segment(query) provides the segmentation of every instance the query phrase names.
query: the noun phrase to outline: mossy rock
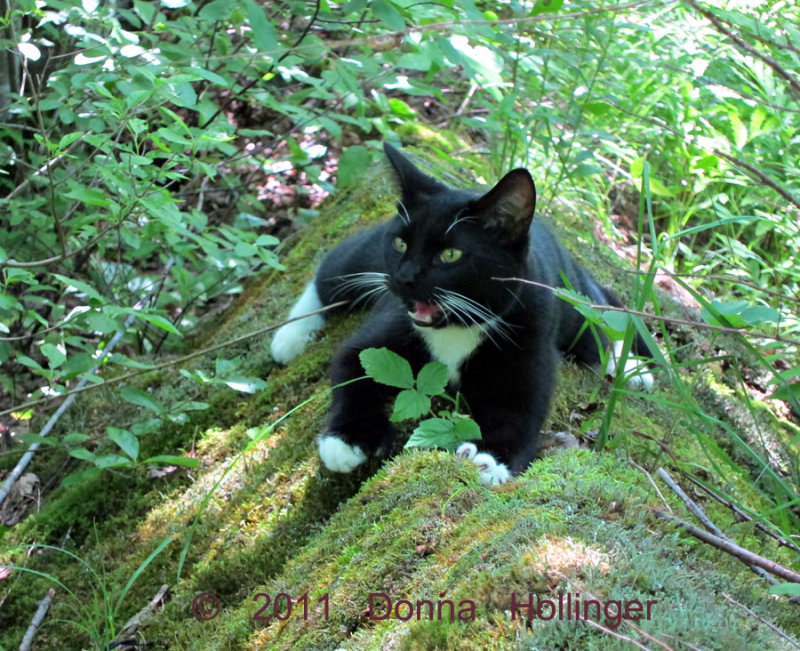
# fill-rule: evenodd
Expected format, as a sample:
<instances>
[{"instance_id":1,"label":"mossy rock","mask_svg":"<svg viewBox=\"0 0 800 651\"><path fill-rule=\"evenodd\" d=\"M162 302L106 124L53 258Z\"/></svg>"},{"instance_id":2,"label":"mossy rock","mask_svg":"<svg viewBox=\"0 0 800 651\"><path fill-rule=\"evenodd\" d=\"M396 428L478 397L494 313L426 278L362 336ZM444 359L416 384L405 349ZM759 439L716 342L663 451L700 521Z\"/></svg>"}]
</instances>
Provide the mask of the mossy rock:
<instances>
[{"instance_id":1,"label":"mossy rock","mask_svg":"<svg viewBox=\"0 0 800 651\"><path fill-rule=\"evenodd\" d=\"M82 626L97 630L96 640L111 642L129 618L145 607L163 583L172 586L166 604L136 634L138 641L175 649L629 649L628 637L644 645L714 649L784 649L789 643L766 624L800 636L796 606L767 595L765 582L731 557L688 536L652 512L669 508L688 521L684 505L655 476L656 467L690 467L758 513L770 508L761 477L722 426L698 427L680 407L683 385L665 381L652 397L629 395L615 407L612 444L602 452L574 448L538 460L516 481L490 490L478 484L476 469L441 451L408 451L344 477L320 468L314 444L329 407L327 368L335 347L354 328L358 315L332 318L320 337L286 369L270 361L268 333L236 345L246 373L267 377L268 388L250 397L217 387L201 397L213 406L186 424L166 427L142 441L149 454L191 452L201 461L198 469L159 475L144 467L48 491L39 511L3 534L4 558L60 581L47 624L37 633L35 649L87 648L93 643ZM351 232L386 218L393 210L394 189L386 166L368 171L360 184L332 199L282 259L287 269L252 282L225 319L208 328L197 344L209 347L281 319L310 277L323 252ZM588 436L602 418L611 388L596 372L564 363L548 428ZM17 647L39 600L53 583L39 575L15 571L0 583L0 645ZM129 424L142 416L109 392L85 398L64 427L100 436L107 424ZM716 503L702 504L711 518L744 546L797 569L798 557ZM717 422L738 428L742 422L725 419L725 405L738 405L737 414L752 413L723 379L688 369L693 388ZM161 403L196 397L196 385L166 370L139 382ZM582 260L625 296L628 277L601 263L612 255L581 243ZM758 426L780 443L797 432L766 407ZM575 219L563 215L556 226L568 246L592 240ZM221 611L203 622L191 606L201 593L216 595ZM33 465L33 472L53 474L65 458L57 449ZM451 182L464 176L431 157L423 167ZM572 609L591 601L587 611L598 626L566 616L566 598ZM30 555L31 543L53 545L69 552L41 549ZM213 367L212 356L192 362L192 367ZM167 539L166 547L148 563L148 557ZM627 607L628 623L616 616Z\"/></svg>"}]
</instances>

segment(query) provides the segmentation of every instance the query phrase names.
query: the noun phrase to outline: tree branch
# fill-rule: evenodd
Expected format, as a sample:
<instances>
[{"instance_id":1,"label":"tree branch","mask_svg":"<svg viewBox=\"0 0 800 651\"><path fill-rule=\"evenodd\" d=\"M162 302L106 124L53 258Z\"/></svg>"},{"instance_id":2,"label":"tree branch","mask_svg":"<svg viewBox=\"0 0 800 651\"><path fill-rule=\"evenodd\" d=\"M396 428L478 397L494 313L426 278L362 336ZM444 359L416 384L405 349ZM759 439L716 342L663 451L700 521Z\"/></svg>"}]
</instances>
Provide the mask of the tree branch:
<instances>
[{"instance_id":1,"label":"tree branch","mask_svg":"<svg viewBox=\"0 0 800 651\"><path fill-rule=\"evenodd\" d=\"M717 30L735 42L739 47L755 57L761 60L770 67L781 77L800 95L800 82L793 77L776 61L772 58L764 54L728 29L717 16L710 11L702 7L693 0L686 0L691 6L712 23Z\"/></svg>"}]
</instances>

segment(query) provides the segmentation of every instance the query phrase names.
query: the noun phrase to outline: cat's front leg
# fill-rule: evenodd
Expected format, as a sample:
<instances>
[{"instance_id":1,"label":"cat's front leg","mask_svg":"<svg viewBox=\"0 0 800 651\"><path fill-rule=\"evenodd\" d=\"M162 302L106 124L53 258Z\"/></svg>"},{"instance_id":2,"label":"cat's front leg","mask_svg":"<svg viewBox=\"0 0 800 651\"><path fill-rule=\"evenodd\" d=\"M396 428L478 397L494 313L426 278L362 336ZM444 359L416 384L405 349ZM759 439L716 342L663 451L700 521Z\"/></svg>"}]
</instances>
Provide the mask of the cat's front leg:
<instances>
[{"instance_id":1,"label":"cat's front leg","mask_svg":"<svg viewBox=\"0 0 800 651\"><path fill-rule=\"evenodd\" d=\"M387 415L387 405L399 392L398 388L376 383L369 378L361 379L365 374L359 358L359 353L368 348L388 347L407 359L414 360L420 353L418 346L410 345L407 324L395 322L390 315L378 314L372 316L355 336L343 345L334 359L331 374L334 386L332 404L328 425L318 440L318 449L321 461L329 470L337 472L350 472L370 458L387 454L391 451L396 433ZM419 366L412 361L412 366Z\"/></svg>"},{"instance_id":2,"label":"cat's front leg","mask_svg":"<svg viewBox=\"0 0 800 651\"><path fill-rule=\"evenodd\" d=\"M548 412L555 383L557 355L554 345L544 337L539 338L532 337L527 346L499 351L490 349L489 355L484 351L471 362L462 383L462 389L474 419L481 428L481 440L462 443L456 450L457 455L473 463L478 467L481 484L492 485L505 483L526 469L536 456L538 435ZM494 377L496 381L486 382L486 377ZM497 369L504 369L499 375Z\"/></svg>"},{"instance_id":3,"label":"cat's front leg","mask_svg":"<svg viewBox=\"0 0 800 651\"><path fill-rule=\"evenodd\" d=\"M303 351L308 342L324 325L324 318L322 314L316 314L304 318L296 319L305 314L321 309L324 305L319 295L316 279L313 279L307 286L290 311L289 318L298 320L287 323L277 330L271 343L271 354L273 359L280 364L286 364Z\"/></svg>"},{"instance_id":4,"label":"cat's front leg","mask_svg":"<svg viewBox=\"0 0 800 651\"><path fill-rule=\"evenodd\" d=\"M480 477L480 482L486 485L495 485L508 482L511 478L511 472L505 464L498 461L492 454L484 452L479 452L477 445L471 442L464 442L456 450L456 455L475 464L478 468Z\"/></svg>"}]
</instances>

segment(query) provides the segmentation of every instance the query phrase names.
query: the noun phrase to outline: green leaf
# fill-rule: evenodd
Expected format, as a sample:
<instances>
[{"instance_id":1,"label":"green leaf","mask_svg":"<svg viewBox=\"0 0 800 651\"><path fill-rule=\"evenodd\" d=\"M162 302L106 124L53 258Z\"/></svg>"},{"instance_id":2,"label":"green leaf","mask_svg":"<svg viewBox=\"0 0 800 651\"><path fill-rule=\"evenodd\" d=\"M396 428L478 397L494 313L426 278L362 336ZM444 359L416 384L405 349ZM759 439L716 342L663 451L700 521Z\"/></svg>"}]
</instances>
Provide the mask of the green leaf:
<instances>
[{"instance_id":1,"label":"green leaf","mask_svg":"<svg viewBox=\"0 0 800 651\"><path fill-rule=\"evenodd\" d=\"M372 0L371 7L374 15L390 29L394 31L400 31L405 29L405 20L402 15L397 9L391 1L387 0Z\"/></svg>"},{"instance_id":2,"label":"green leaf","mask_svg":"<svg viewBox=\"0 0 800 651\"><path fill-rule=\"evenodd\" d=\"M27 445L34 445L34 444L50 446L55 446L60 443L57 439L50 437L43 437L38 434L32 434L18 434L14 435L14 441Z\"/></svg>"},{"instance_id":3,"label":"green leaf","mask_svg":"<svg viewBox=\"0 0 800 651\"><path fill-rule=\"evenodd\" d=\"M779 311L772 307L760 305L751 305L744 310L741 315L744 320L751 325L756 325L764 323L775 323L779 321L780 317Z\"/></svg>"},{"instance_id":4,"label":"green leaf","mask_svg":"<svg viewBox=\"0 0 800 651\"><path fill-rule=\"evenodd\" d=\"M431 402L428 396L413 389L407 389L400 392L397 396L394 404L394 408L390 420L396 422L408 419L415 419L425 414L430 410Z\"/></svg>"},{"instance_id":5,"label":"green leaf","mask_svg":"<svg viewBox=\"0 0 800 651\"><path fill-rule=\"evenodd\" d=\"M49 343L45 343L41 345L40 350L42 353L48 360L51 369L57 368L66 361L67 358L65 353L58 347Z\"/></svg>"},{"instance_id":6,"label":"green leaf","mask_svg":"<svg viewBox=\"0 0 800 651\"><path fill-rule=\"evenodd\" d=\"M233 377L224 379L224 383L229 387L237 391L250 394L254 393L257 391L262 390L268 386L267 382L259 378L245 377Z\"/></svg>"},{"instance_id":7,"label":"green leaf","mask_svg":"<svg viewBox=\"0 0 800 651\"><path fill-rule=\"evenodd\" d=\"M372 162L372 157L369 151L363 146L358 145L350 147L343 152L339 160L337 176L337 188L343 188L358 180L364 172L368 169Z\"/></svg>"},{"instance_id":8,"label":"green leaf","mask_svg":"<svg viewBox=\"0 0 800 651\"><path fill-rule=\"evenodd\" d=\"M198 16L203 19L216 21L226 19L230 14L235 5L234 0L214 0L207 4L199 11Z\"/></svg>"},{"instance_id":9,"label":"green leaf","mask_svg":"<svg viewBox=\"0 0 800 651\"><path fill-rule=\"evenodd\" d=\"M416 115L416 111L404 101L398 98L389 98L387 103L389 108L394 115L405 118L412 118Z\"/></svg>"},{"instance_id":10,"label":"green leaf","mask_svg":"<svg viewBox=\"0 0 800 651\"><path fill-rule=\"evenodd\" d=\"M87 322L91 329L102 334L109 334L114 332L121 327L120 326L117 321L111 318L104 313L98 310L94 310L86 315Z\"/></svg>"},{"instance_id":11,"label":"green leaf","mask_svg":"<svg viewBox=\"0 0 800 651\"><path fill-rule=\"evenodd\" d=\"M133 404L147 408L157 414L163 413L162 407L155 402L147 393L137 388L127 386L122 389L120 394L123 399Z\"/></svg>"},{"instance_id":12,"label":"green leaf","mask_svg":"<svg viewBox=\"0 0 800 651\"><path fill-rule=\"evenodd\" d=\"M481 436L479 426L470 418L456 414L452 416L457 420L451 420L447 418L432 418L422 421L412 434L405 446L407 448L412 447L441 448L453 451L458 445L469 440L479 440Z\"/></svg>"},{"instance_id":13,"label":"green leaf","mask_svg":"<svg viewBox=\"0 0 800 651\"><path fill-rule=\"evenodd\" d=\"M154 325L168 332L181 336L181 333L174 327L172 323L162 316L150 313L138 311L132 311L137 317Z\"/></svg>"},{"instance_id":14,"label":"green leaf","mask_svg":"<svg viewBox=\"0 0 800 651\"><path fill-rule=\"evenodd\" d=\"M624 335L627 329L628 324L630 321L630 315L624 312L612 310L605 310L603 313L603 319L610 328L620 335Z\"/></svg>"},{"instance_id":15,"label":"green leaf","mask_svg":"<svg viewBox=\"0 0 800 651\"><path fill-rule=\"evenodd\" d=\"M96 457L94 461L95 465L99 468L124 467L132 465L131 460L120 455L110 454Z\"/></svg>"},{"instance_id":16,"label":"green leaf","mask_svg":"<svg viewBox=\"0 0 800 651\"><path fill-rule=\"evenodd\" d=\"M451 437L454 427L454 423L450 420L443 418L430 418L420 423L414 431L404 447L408 448L413 447L420 447L431 448L442 447L442 441L447 442Z\"/></svg>"},{"instance_id":17,"label":"green leaf","mask_svg":"<svg viewBox=\"0 0 800 651\"><path fill-rule=\"evenodd\" d=\"M71 144L82 136L84 132L80 131L76 132L70 133L61 138L58 147L61 151L65 149Z\"/></svg>"},{"instance_id":18,"label":"green leaf","mask_svg":"<svg viewBox=\"0 0 800 651\"><path fill-rule=\"evenodd\" d=\"M426 364L420 371L417 378L417 390L429 396L442 394L447 386L449 379L449 372L446 365L438 361L433 361Z\"/></svg>"},{"instance_id":19,"label":"green leaf","mask_svg":"<svg viewBox=\"0 0 800 651\"><path fill-rule=\"evenodd\" d=\"M800 382L796 382L792 383L787 383L777 388L772 394L771 398L791 402L800 401Z\"/></svg>"},{"instance_id":20,"label":"green leaf","mask_svg":"<svg viewBox=\"0 0 800 651\"><path fill-rule=\"evenodd\" d=\"M359 355L360 361L368 376L379 383L403 389L412 389L414 385L413 371L408 361L396 353L385 348L370 348L362 351Z\"/></svg>"},{"instance_id":21,"label":"green leaf","mask_svg":"<svg viewBox=\"0 0 800 651\"><path fill-rule=\"evenodd\" d=\"M277 48L278 42L278 36L274 27L267 19L262 5L257 3L252 0L247 1L248 20L250 24L254 41L262 53L271 52Z\"/></svg>"},{"instance_id":22,"label":"green leaf","mask_svg":"<svg viewBox=\"0 0 800 651\"><path fill-rule=\"evenodd\" d=\"M159 463L169 465L176 465L194 468L199 467L199 460L196 458L182 456L168 455L157 455L144 460L144 463Z\"/></svg>"},{"instance_id":23,"label":"green leaf","mask_svg":"<svg viewBox=\"0 0 800 651\"><path fill-rule=\"evenodd\" d=\"M768 593L778 595L789 595L800 596L800 584L796 583L782 583L784 584L773 585L768 588Z\"/></svg>"},{"instance_id":24,"label":"green leaf","mask_svg":"<svg viewBox=\"0 0 800 651\"><path fill-rule=\"evenodd\" d=\"M139 442L137 437L128 430L120 429L115 427L109 426L107 432L110 439L120 447L125 454L135 461L138 457L139 447Z\"/></svg>"},{"instance_id":25,"label":"green leaf","mask_svg":"<svg viewBox=\"0 0 800 651\"><path fill-rule=\"evenodd\" d=\"M677 193L676 191L665 186L661 181L651 175L649 178L649 189L652 194L663 197L674 197Z\"/></svg>"},{"instance_id":26,"label":"green leaf","mask_svg":"<svg viewBox=\"0 0 800 651\"><path fill-rule=\"evenodd\" d=\"M550 12L556 12L562 8L564 0L538 0L531 13L532 16Z\"/></svg>"},{"instance_id":27,"label":"green leaf","mask_svg":"<svg viewBox=\"0 0 800 651\"><path fill-rule=\"evenodd\" d=\"M52 275L66 285L68 291L72 291L76 290L87 295L90 298L96 299L98 301L103 302L103 298L94 287L86 283L54 272Z\"/></svg>"},{"instance_id":28,"label":"green leaf","mask_svg":"<svg viewBox=\"0 0 800 651\"><path fill-rule=\"evenodd\" d=\"M418 52L408 52L402 55L398 60L396 65L400 68L404 68L422 71L427 71L431 69L432 61L429 52L426 50Z\"/></svg>"},{"instance_id":29,"label":"green leaf","mask_svg":"<svg viewBox=\"0 0 800 651\"><path fill-rule=\"evenodd\" d=\"M63 194L64 197L74 199L82 202L90 206L107 207L112 203L104 190L78 185L74 182L70 183L72 187L70 191Z\"/></svg>"},{"instance_id":30,"label":"green leaf","mask_svg":"<svg viewBox=\"0 0 800 651\"><path fill-rule=\"evenodd\" d=\"M75 458L83 460L92 461L96 458L96 455L92 452L84 448L74 448L69 451L69 455Z\"/></svg>"},{"instance_id":31,"label":"green leaf","mask_svg":"<svg viewBox=\"0 0 800 651\"><path fill-rule=\"evenodd\" d=\"M737 148L740 149L746 144L749 138L748 133L748 129L742 121L738 113L738 112L732 110L728 113L733 132L733 139Z\"/></svg>"},{"instance_id":32,"label":"green leaf","mask_svg":"<svg viewBox=\"0 0 800 651\"><path fill-rule=\"evenodd\" d=\"M457 420L455 422L453 430L453 436L457 439L457 443L468 441L480 440L482 437L479 425L471 418L464 417Z\"/></svg>"},{"instance_id":33,"label":"green leaf","mask_svg":"<svg viewBox=\"0 0 800 651\"><path fill-rule=\"evenodd\" d=\"M91 438L89 435L77 432L73 432L66 434L62 439L62 443L69 444L81 442L88 440Z\"/></svg>"}]
</instances>

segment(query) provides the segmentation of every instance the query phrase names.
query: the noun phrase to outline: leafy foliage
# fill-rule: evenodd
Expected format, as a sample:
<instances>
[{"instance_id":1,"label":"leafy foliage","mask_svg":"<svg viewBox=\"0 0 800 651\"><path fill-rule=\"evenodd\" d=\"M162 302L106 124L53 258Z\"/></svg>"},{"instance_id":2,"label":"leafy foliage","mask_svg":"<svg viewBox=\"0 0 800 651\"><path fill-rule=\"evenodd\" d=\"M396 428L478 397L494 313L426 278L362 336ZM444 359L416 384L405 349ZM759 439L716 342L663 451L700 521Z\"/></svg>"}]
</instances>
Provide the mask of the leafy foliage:
<instances>
[{"instance_id":1,"label":"leafy foliage","mask_svg":"<svg viewBox=\"0 0 800 651\"><path fill-rule=\"evenodd\" d=\"M453 451L461 442L481 439L480 429L476 422L466 415L459 413L459 399L450 397L446 392L449 376L447 367L439 361L431 361L421 368L415 380L412 368L407 360L387 348L371 348L363 351L358 355L368 377L379 383L402 389L395 398L391 419L396 422L417 419L431 412L431 399L435 397L442 398L453 405L453 409L440 412L438 417L433 416L420 421L404 447L442 448Z\"/></svg>"}]
</instances>

